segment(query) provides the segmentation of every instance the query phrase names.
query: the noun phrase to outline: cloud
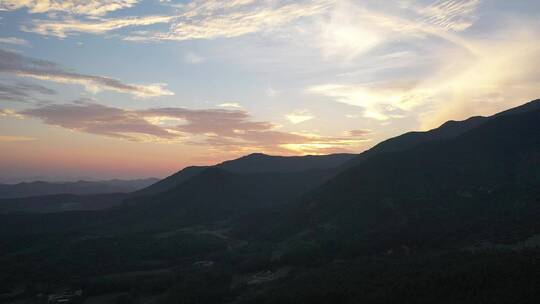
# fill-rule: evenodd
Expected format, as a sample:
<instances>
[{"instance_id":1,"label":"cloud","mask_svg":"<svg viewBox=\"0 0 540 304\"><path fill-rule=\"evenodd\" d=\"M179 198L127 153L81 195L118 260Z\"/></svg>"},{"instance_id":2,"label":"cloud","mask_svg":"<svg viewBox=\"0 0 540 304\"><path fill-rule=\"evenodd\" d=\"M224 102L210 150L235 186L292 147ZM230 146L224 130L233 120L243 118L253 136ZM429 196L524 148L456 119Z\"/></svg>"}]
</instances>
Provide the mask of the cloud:
<instances>
[{"instance_id":1,"label":"cloud","mask_svg":"<svg viewBox=\"0 0 540 304\"><path fill-rule=\"evenodd\" d=\"M436 1L429 5L422 4L417 1L401 1L399 5L382 3L375 6L368 1L361 2L357 1L342 0L337 2L330 14L317 20L312 30L307 32L312 38L312 44L320 49L325 57L342 62L350 62L359 56L391 42L409 39L422 39L427 35L436 36L462 45L465 41L449 32L457 32L467 30L476 20L476 10L481 1L477 0L442 0Z\"/></svg>"},{"instance_id":2,"label":"cloud","mask_svg":"<svg viewBox=\"0 0 540 304\"><path fill-rule=\"evenodd\" d=\"M192 52L187 52L184 57L185 61L191 64L197 64L201 63L205 61L205 58Z\"/></svg>"},{"instance_id":3,"label":"cloud","mask_svg":"<svg viewBox=\"0 0 540 304\"><path fill-rule=\"evenodd\" d=\"M238 103L234 102L227 102L229 103L224 103L218 104L218 107L235 108L239 109L243 107Z\"/></svg>"},{"instance_id":4,"label":"cloud","mask_svg":"<svg viewBox=\"0 0 540 304\"><path fill-rule=\"evenodd\" d=\"M51 105L20 111L16 114L40 119L46 124L88 133L136 141L179 142L198 145L206 145L213 149L232 151L259 151L294 154L303 153L320 153L319 149L326 151L333 149L337 151L352 150L365 139L358 139L350 136L336 137L323 136L315 134L293 133L275 130L276 126L269 122L259 121L253 121L248 113L242 110L208 109L197 110L182 108L155 108L143 110L130 110L117 108L91 103Z\"/></svg>"},{"instance_id":5,"label":"cloud","mask_svg":"<svg viewBox=\"0 0 540 304\"><path fill-rule=\"evenodd\" d=\"M0 135L0 142L20 142L31 141L35 140L35 138L22 136L14 136L4 135Z\"/></svg>"},{"instance_id":6,"label":"cloud","mask_svg":"<svg viewBox=\"0 0 540 304\"><path fill-rule=\"evenodd\" d=\"M31 58L11 51L0 49L0 73L13 74L18 76L69 84L78 84L83 86L88 90L94 92L105 89L124 93L128 93L140 98L154 97L170 95L174 95L174 93L165 89L163 84L151 84L147 85L127 84L115 79L107 77L76 73L65 69L53 62Z\"/></svg>"},{"instance_id":7,"label":"cloud","mask_svg":"<svg viewBox=\"0 0 540 304\"><path fill-rule=\"evenodd\" d=\"M29 45L29 42L27 40L19 38L13 37L0 37L0 44L6 44L19 45L24 46Z\"/></svg>"},{"instance_id":8,"label":"cloud","mask_svg":"<svg viewBox=\"0 0 540 304\"><path fill-rule=\"evenodd\" d=\"M95 18L85 21L74 19L48 20L33 20L30 25L26 25L22 27L22 30L38 34L63 38L75 33L80 33L101 34L120 29L130 27L145 26L163 23L168 23L175 17L169 16L162 16L156 15L154 16L126 17L122 18Z\"/></svg>"},{"instance_id":9,"label":"cloud","mask_svg":"<svg viewBox=\"0 0 540 304\"><path fill-rule=\"evenodd\" d=\"M0 101L26 102L29 101L36 101L35 95L53 95L57 93L55 91L46 87L39 85L21 82L11 83L4 83L0 82Z\"/></svg>"},{"instance_id":10,"label":"cloud","mask_svg":"<svg viewBox=\"0 0 540 304\"><path fill-rule=\"evenodd\" d=\"M300 18L313 16L325 11L334 1L326 0L305 1L294 3L279 1L273 2L246 0L227 1L226 2L211 0L209 1L193 1L188 4L177 5L180 11L167 32L154 32L147 35L139 35L135 33L124 39L134 41L149 41L172 40L180 41L200 39L233 38L253 33L273 30Z\"/></svg>"},{"instance_id":11,"label":"cloud","mask_svg":"<svg viewBox=\"0 0 540 304\"><path fill-rule=\"evenodd\" d=\"M504 30L497 39L489 40L470 40L468 44L472 47L473 55L465 56L458 52L447 54L445 59L456 64L443 65L443 69L431 79L426 79L421 85L432 89L433 110L421 117L421 129L429 129L437 126L449 119L462 119L474 115L490 115L510 107L516 106L526 101L538 98L540 83L540 74L535 67L540 66L540 45L535 41L540 29L525 23Z\"/></svg>"},{"instance_id":12,"label":"cloud","mask_svg":"<svg viewBox=\"0 0 540 304\"><path fill-rule=\"evenodd\" d=\"M23 116L19 114L15 111L11 109L0 109L0 116L8 117L23 118Z\"/></svg>"},{"instance_id":13,"label":"cloud","mask_svg":"<svg viewBox=\"0 0 540 304\"><path fill-rule=\"evenodd\" d=\"M286 117L290 122L294 124L297 124L316 118L306 110L297 110L293 112L286 115Z\"/></svg>"},{"instance_id":14,"label":"cloud","mask_svg":"<svg viewBox=\"0 0 540 304\"><path fill-rule=\"evenodd\" d=\"M471 115L488 115L521 102L537 97L540 74L530 67L537 66L540 50L535 38L540 30L537 22L526 17L516 21L496 15L501 20L496 28L479 31L470 30L473 25L480 20L478 10L481 2L477 0L462 0L432 1L429 6L421 5L419 1L401 1L399 6L382 5L370 6L368 2L356 2L344 0L338 4L330 15L319 20L313 30L308 32L313 39L312 45L320 48L323 55L331 58L340 73L337 79L308 86L304 92L323 96L330 100L362 108L362 117L384 121L409 116L418 120L418 125L423 129L432 128L449 119L462 119ZM346 73L341 72L341 67L346 67Z\"/></svg>"},{"instance_id":15,"label":"cloud","mask_svg":"<svg viewBox=\"0 0 540 304\"><path fill-rule=\"evenodd\" d=\"M315 47L320 49L324 57L330 57L333 61L336 57L341 61L346 61L351 60L379 44L384 39L383 30L384 28L382 20L372 21L383 18L377 18L364 8L361 7L348 1L339 1L327 18L322 18L317 21L314 28L313 33L310 33L315 40L313 43Z\"/></svg>"},{"instance_id":16,"label":"cloud","mask_svg":"<svg viewBox=\"0 0 540 304\"><path fill-rule=\"evenodd\" d=\"M130 7L136 4L139 0L60 0L62 1L54 0L2 0L0 3L0 10L15 10L25 8L31 13L42 13L59 12L77 15L100 16L113 11Z\"/></svg>"},{"instance_id":17,"label":"cloud","mask_svg":"<svg viewBox=\"0 0 540 304\"><path fill-rule=\"evenodd\" d=\"M172 4L167 2L161 3L172 7L177 11L168 15L127 17L117 18L106 18L100 17L110 11L132 6L138 1L128 0L108 6L103 3L94 0L85 5L77 5L70 0L64 5L51 5L48 1L40 6L29 3L15 5L15 0L11 5L6 5L6 9L14 9L24 7L32 7L33 12L59 11L68 12L70 16L54 19L37 19L22 27L22 30L39 34L63 38L76 33L101 34L124 28L138 26L145 26L162 23L170 24L168 31L134 31L127 35L123 36L123 40L129 41L142 42L169 40L181 41L199 39L229 38L242 36L246 34L271 31L300 18L313 16L324 12L335 0L321 0L296 2L282 1L260 1L248 0L220 1L214 0L194 1L184 4ZM92 18L75 19L70 15L84 15Z\"/></svg>"},{"instance_id":18,"label":"cloud","mask_svg":"<svg viewBox=\"0 0 540 304\"><path fill-rule=\"evenodd\" d=\"M273 98L277 96L280 92L271 87L268 87L265 92L266 96L271 97L269 98Z\"/></svg>"},{"instance_id":19,"label":"cloud","mask_svg":"<svg viewBox=\"0 0 540 304\"><path fill-rule=\"evenodd\" d=\"M369 69L347 76L340 82L332 82L313 85L306 88L306 93L324 96L334 101L363 108L362 116L379 120L387 120L411 115L416 116L420 129L433 128L450 119L462 119L474 115L489 115L509 107L515 106L524 101L538 98L540 75L533 67L540 64L540 47L535 39L540 29L537 24L521 20L518 24L506 23L504 27L488 34L484 33L480 37L455 33L447 30L437 30L437 43L432 45L423 39L424 52L399 60L411 62L398 68L388 67L378 75ZM411 33L401 35L403 40L410 38ZM377 62L377 58L366 56L370 60ZM364 77L365 81L353 81Z\"/></svg>"},{"instance_id":20,"label":"cloud","mask_svg":"<svg viewBox=\"0 0 540 304\"><path fill-rule=\"evenodd\" d=\"M408 111L426 101L429 96L429 89L424 89L416 88L414 83L399 81L391 81L380 83L352 84L328 84L313 86L307 89L307 93L323 95L330 98L335 101L354 106L362 107L364 110L363 117L379 120L385 120L402 117L403 111Z\"/></svg>"},{"instance_id":21,"label":"cloud","mask_svg":"<svg viewBox=\"0 0 540 304\"><path fill-rule=\"evenodd\" d=\"M152 124L147 121L143 117L131 112L116 108L108 107L96 104L66 104L64 105L49 105L44 107L20 111L19 115L34 117L42 119L46 124L58 126L69 129L95 134L128 139L136 139L135 134L139 134L153 136L168 139L175 137L175 135L160 127Z\"/></svg>"},{"instance_id":22,"label":"cloud","mask_svg":"<svg viewBox=\"0 0 540 304\"><path fill-rule=\"evenodd\" d=\"M355 129L357 130L353 130L347 131L347 134L352 137L366 137L364 136L374 133L370 130L364 129Z\"/></svg>"},{"instance_id":23,"label":"cloud","mask_svg":"<svg viewBox=\"0 0 540 304\"><path fill-rule=\"evenodd\" d=\"M422 22L436 26L444 29L458 31L462 31L468 28L476 21L477 17L475 13L480 1L478 0L440 0L426 7L419 7L415 10L423 17Z\"/></svg>"}]
</instances>

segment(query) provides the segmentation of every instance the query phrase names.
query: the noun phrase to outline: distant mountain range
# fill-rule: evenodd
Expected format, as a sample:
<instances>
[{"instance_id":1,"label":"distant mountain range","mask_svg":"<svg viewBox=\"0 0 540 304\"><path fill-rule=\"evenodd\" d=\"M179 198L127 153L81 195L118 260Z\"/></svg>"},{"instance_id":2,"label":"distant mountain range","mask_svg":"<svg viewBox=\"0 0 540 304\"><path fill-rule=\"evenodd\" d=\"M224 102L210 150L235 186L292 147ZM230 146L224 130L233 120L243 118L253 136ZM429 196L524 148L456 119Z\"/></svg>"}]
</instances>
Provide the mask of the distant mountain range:
<instances>
[{"instance_id":1,"label":"distant mountain range","mask_svg":"<svg viewBox=\"0 0 540 304\"><path fill-rule=\"evenodd\" d=\"M82 195L93 194L116 193L129 193L149 186L160 180L156 178L148 178L146 179L126 180L112 179L114 180L94 181L58 182L47 182L41 181L17 183L18 184L0 184L0 198L17 198L48 195L63 194L71 194Z\"/></svg>"},{"instance_id":2,"label":"distant mountain range","mask_svg":"<svg viewBox=\"0 0 540 304\"><path fill-rule=\"evenodd\" d=\"M0 212L57 212L73 210L98 210L121 205L125 199L131 214L134 202L138 201L139 208L143 208L143 202L149 202L147 208L157 201L185 200L187 204L194 205L196 198L184 192L194 193L193 188L200 189L199 193L206 195L205 201L214 202L218 198L227 202L224 206L237 210L236 204L244 205L245 210L249 205L261 207L266 205L283 203L315 187L334 174L341 165L355 157L355 154L340 154L317 156L305 156L291 157L273 156L257 153L212 166L188 167L164 179L115 180L91 182L85 181L58 183L42 182L21 183L12 185L0 185ZM228 194L219 196L214 191L206 192L203 188L212 189L216 178L223 178L222 187ZM186 181L190 181L186 186L180 187ZM119 193L131 193L128 195L119 195Z\"/></svg>"}]
</instances>

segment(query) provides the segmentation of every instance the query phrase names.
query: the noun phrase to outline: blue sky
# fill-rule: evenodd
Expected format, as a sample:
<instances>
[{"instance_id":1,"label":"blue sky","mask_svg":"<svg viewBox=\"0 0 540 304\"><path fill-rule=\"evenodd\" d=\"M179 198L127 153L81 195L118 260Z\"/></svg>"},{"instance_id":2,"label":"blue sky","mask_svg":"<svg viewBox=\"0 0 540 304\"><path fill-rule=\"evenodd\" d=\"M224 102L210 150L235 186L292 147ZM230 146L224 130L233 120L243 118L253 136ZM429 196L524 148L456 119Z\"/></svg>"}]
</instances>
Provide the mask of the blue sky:
<instances>
[{"instance_id":1,"label":"blue sky","mask_svg":"<svg viewBox=\"0 0 540 304\"><path fill-rule=\"evenodd\" d=\"M280 0L185 1L91 0L84 1L0 0L0 164L4 169L0 181L12 182L37 178L56 179L164 176L188 165L213 163L253 152L288 155L360 152L389 137L413 130L425 130L436 127L449 119L459 120L474 115L488 115L539 97L540 1L454 0L351 1L345 0L284 1Z\"/></svg>"}]
</instances>

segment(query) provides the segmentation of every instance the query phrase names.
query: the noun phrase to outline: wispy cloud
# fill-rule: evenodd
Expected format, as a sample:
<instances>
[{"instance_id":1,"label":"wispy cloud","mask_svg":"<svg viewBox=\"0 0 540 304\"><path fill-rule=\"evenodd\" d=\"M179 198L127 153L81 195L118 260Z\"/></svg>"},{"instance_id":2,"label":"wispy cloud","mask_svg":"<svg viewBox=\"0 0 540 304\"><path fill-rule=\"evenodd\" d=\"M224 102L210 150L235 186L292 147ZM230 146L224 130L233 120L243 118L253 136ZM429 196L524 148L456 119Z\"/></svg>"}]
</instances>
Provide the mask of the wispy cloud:
<instances>
[{"instance_id":1,"label":"wispy cloud","mask_svg":"<svg viewBox=\"0 0 540 304\"><path fill-rule=\"evenodd\" d=\"M300 18L313 16L325 11L334 1L328 0L303 1L294 3L279 1L275 2L244 0L229 1L225 3L218 1L212 0L210 1L194 1L188 4L177 6L180 10L174 21L167 32L154 32L147 35L139 35L135 33L124 39L134 41L145 41L174 40L179 41L200 39L231 38L264 31L270 31Z\"/></svg>"},{"instance_id":2,"label":"wispy cloud","mask_svg":"<svg viewBox=\"0 0 540 304\"><path fill-rule=\"evenodd\" d=\"M11 83L6 83L0 82L0 101L6 101L21 102L34 101L38 100L35 95L53 95L57 93L55 91L46 87L39 85L21 82Z\"/></svg>"},{"instance_id":3,"label":"wispy cloud","mask_svg":"<svg viewBox=\"0 0 540 304\"><path fill-rule=\"evenodd\" d=\"M388 120L409 115L418 115L419 125L422 129L429 129L437 126L449 119L462 119L472 115L487 115L515 105L526 100L537 98L540 74L531 67L539 65L540 48L533 37L537 36L539 25L526 23L518 25L513 24L491 34L490 38L458 35L440 30L436 36L444 41L426 49L431 52L421 56L417 55L405 61L412 62L406 69L406 76L398 77L404 74L393 74L392 66L387 68L389 72L381 77L372 74L370 70L363 72L362 70L340 82L333 82L314 85L307 88L306 93L324 96L334 101L360 107L363 111L363 117L381 120ZM419 63L427 58L432 58L427 67L421 67ZM368 81L358 82L353 80L367 76ZM428 69L428 74L417 73L420 68ZM403 34L403 39L407 39L409 34Z\"/></svg>"},{"instance_id":4,"label":"wispy cloud","mask_svg":"<svg viewBox=\"0 0 540 304\"><path fill-rule=\"evenodd\" d=\"M72 34L80 33L101 34L120 29L130 27L145 26L163 23L168 23L175 17L169 16L162 16L157 15L153 16L130 17L118 18L95 18L88 20L69 19L39 20L34 20L28 25L23 25L22 30L39 34L64 38Z\"/></svg>"},{"instance_id":5,"label":"wispy cloud","mask_svg":"<svg viewBox=\"0 0 540 304\"><path fill-rule=\"evenodd\" d=\"M16 1L6 6L6 9L29 8L34 12L63 11L71 14L67 17L48 19L37 19L21 28L25 31L62 38L79 33L101 34L129 27L144 26L163 23L169 24L169 29L165 31L135 31L122 38L127 41L136 41L143 42L169 40L179 41L201 39L229 38L242 36L251 33L268 32L301 18L314 16L326 11L336 0L323 0L292 2L288 1L259 1L249 0L219 1L215 0L201 1L196 0L183 4L164 3L176 10L168 15L150 16L116 17L101 17L108 12L134 5L137 1L126 0L116 4L107 6L102 2L94 0L85 5L77 5L70 1L64 5L44 5L40 6L29 3L15 5ZM70 15L82 15L92 17L75 19Z\"/></svg>"},{"instance_id":6,"label":"wispy cloud","mask_svg":"<svg viewBox=\"0 0 540 304\"><path fill-rule=\"evenodd\" d=\"M429 5L421 5L419 1L402 1L399 6L389 7L385 4L370 7L367 2L363 3L343 0L336 8L328 19L322 19L319 23L320 32L309 32L323 54L338 62L345 61L357 71L340 74L341 79L315 84L306 88L307 93L323 96L331 100L361 108L363 117L384 121L411 115L417 115L421 128L431 128L449 119L460 119L472 114L489 114L520 101L534 98L535 87L539 84L537 73L530 69L530 64L538 61L540 50L532 37L538 34L538 23L520 19L520 25L507 21L495 31L479 34L468 31L479 19L478 9L482 1L476 0L435 0ZM498 96L497 101L489 103L493 96ZM400 54L391 58L385 54ZM430 110L429 115L419 114ZM396 53L396 45L400 46Z\"/></svg>"},{"instance_id":7,"label":"wispy cloud","mask_svg":"<svg viewBox=\"0 0 540 304\"><path fill-rule=\"evenodd\" d=\"M373 133L371 130L363 129L355 129L357 130L353 130L347 131L347 134L354 137L364 137Z\"/></svg>"},{"instance_id":8,"label":"wispy cloud","mask_svg":"<svg viewBox=\"0 0 540 304\"><path fill-rule=\"evenodd\" d=\"M313 94L320 94L332 98L332 100L346 104L360 107L364 109L363 117L379 120L385 120L402 117L403 111L408 111L426 100L429 95L429 89L424 89L416 88L414 83L394 81L383 83L351 84L327 84L308 87L307 92Z\"/></svg>"},{"instance_id":9,"label":"wispy cloud","mask_svg":"<svg viewBox=\"0 0 540 304\"><path fill-rule=\"evenodd\" d=\"M273 98L280 94L281 93L277 90L271 87L268 87L265 91L266 96L271 97L269 98Z\"/></svg>"},{"instance_id":10,"label":"wispy cloud","mask_svg":"<svg viewBox=\"0 0 540 304\"><path fill-rule=\"evenodd\" d=\"M488 41L483 39L477 40L469 40L469 44L473 51L473 55L465 56L458 52L448 54L446 58L449 64L443 65L439 73L421 83L421 87L432 88L433 111L421 117L421 128L428 129L437 126L449 119L462 119L472 115L489 115L524 102L538 98L540 83L540 74L535 67L540 65L540 46L536 41L540 28L525 24L507 28L501 33L499 38Z\"/></svg>"},{"instance_id":11,"label":"wispy cloud","mask_svg":"<svg viewBox=\"0 0 540 304\"><path fill-rule=\"evenodd\" d=\"M67 0L2 0L0 3L0 10L15 10L25 8L31 13L45 13L58 12L78 15L99 16L106 14L106 13L133 6L139 1L137 0Z\"/></svg>"},{"instance_id":12,"label":"wispy cloud","mask_svg":"<svg viewBox=\"0 0 540 304\"><path fill-rule=\"evenodd\" d=\"M220 107L230 108L234 108L239 109L243 107L238 103L236 102L226 102L228 103L222 103L217 105Z\"/></svg>"},{"instance_id":13,"label":"wispy cloud","mask_svg":"<svg viewBox=\"0 0 540 304\"><path fill-rule=\"evenodd\" d=\"M186 54L185 52L184 58L187 63L193 64L197 64L201 63L205 61L205 58L193 52L187 52Z\"/></svg>"},{"instance_id":14,"label":"wispy cloud","mask_svg":"<svg viewBox=\"0 0 540 304\"><path fill-rule=\"evenodd\" d=\"M461 31L470 27L477 19L476 10L481 0L440 0L426 7L416 7L416 11L422 16L422 22L450 30Z\"/></svg>"},{"instance_id":15,"label":"wispy cloud","mask_svg":"<svg viewBox=\"0 0 540 304\"><path fill-rule=\"evenodd\" d=\"M8 117L23 118L23 116L19 114L15 111L11 109L0 109L0 116Z\"/></svg>"},{"instance_id":16,"label":"wispy cloud","mask_svg":"<svg viewBox=\"0 0 540 304\"><path fill-rule=\"evenodd\" d=\"M0 142L22 142L31 141L35 140L35 138L23 136L16 136L4 135L0 135Z\"/></svg>"},{"instance_id":17,"label":"wispy cloud","mask_svg":"<svg viewBox=\"0 0 540 304\"><path fill-rule=\"evenodd\" d=\"M5 73L25 77L56 82L58 83L77 84L84 86L89 91L96 92L103 89L132 94L137 97L142 98L170 95L174 95L174 93L165 89L164 84L151 84L145 85L131 84L127 84L115 79L103 76L90 75L78 73L66 70L59 65L55 63L43 60L27 57L11 51L0 49L0 73Z\"/></svg>"},{"instance_id":18,"label":"wispy cloud","mask_svg":"<svg viewBox=\"0 0 540 304\"><path fill-rule=\"evenodd\" d=\"M332 7L331 13L325 17L317 20L313 29L307 33L312 37L312 44L322 50L323 55L333 60L346 61L351 61L363 54L392 41L415 38L422 38L427 35L437 36L445 40L450 40L454 43L462 44L463 40L449 32L457 32L465 30L471 26L476 20L476 10L480 2L479 0L438 0L427 6L421 4L417 1L400 1L401 5L383 3L377 6L369 5L369 1L365 2L342 0Z\"/></svg>"},{"instance_id":19,"label":"wispy cloud","mask_svg":"<svg viewBox=\"0 0 540 304\"><path fill-rule=\"evenodd\" d=\"M106 106L93 103L53 105L19 111L19 115L41 119L44 123L83 132L137 141L146 140L161 142L183 142L188 144L207 145L214 149L222 149L239 151L248 149L271 152L300 153L324 153L333 149L336 151L351 150L366 138L359 139L351 136L332 137L321 136L316 134L294 133L275 130L275 124L263 121L253 121L248 113L242 110L208 109L197 110L182 108L156 108L144 110L130 110Z\"/></svg>"},{"instance_id":20,"label":"wispy cloud","mask_svg":"<svg viewBox=\"0 0 540 304\"><path fill-rule=\"evenodd\" d=\"M26 40L21 38L13 37L0 37L0 44L4 44L19 45L24 46L29 45L29 42Z\"/></svg>"},{"instance_id":21,"label":"wispy cloud","mask_svg":"<svg viewBox=\"0 0 540 304\"><path fill-rule=\"evenodd\" d=\"M294 124L298 124L312 119L315 118L308 110L296 110L291 113L287 114L286 117L290 122Z\"/></svg>"}]
</instances>

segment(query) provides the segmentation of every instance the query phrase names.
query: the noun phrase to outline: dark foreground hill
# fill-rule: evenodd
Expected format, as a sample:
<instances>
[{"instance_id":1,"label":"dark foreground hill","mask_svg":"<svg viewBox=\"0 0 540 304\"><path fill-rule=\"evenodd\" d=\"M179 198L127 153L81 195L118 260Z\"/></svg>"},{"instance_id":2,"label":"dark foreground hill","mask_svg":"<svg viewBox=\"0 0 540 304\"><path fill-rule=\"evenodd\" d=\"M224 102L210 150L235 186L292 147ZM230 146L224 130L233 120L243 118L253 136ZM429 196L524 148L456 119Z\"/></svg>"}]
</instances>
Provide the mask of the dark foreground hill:
<instances>
[{"instance_id":1,"label":"dark foreground hill","mask_svg":"<svg viewBox=\"0 0 540 304\"><path fill-rule=\"evenodd\" d=\"M446 122L439 127L428 131L418 132L415 131L406 133L384 141L376 145L372 148L360 154L344 164L342 168L350 168L366 160L372 156L385 153L404 151L411 149L418 145L430 142L442 141L456 137L470 130L475 128L492 119L497 117L533 111L540 109L540 102L536 100L517 107L496 114L490 117L475 116L462 121L450 121Z\"/></svg>"},{"instance_id":2,"label":"dark foreground hill","mask_svg":"<svg viewBox=\"0 0 540 304\"><path fill-rule=\"evenodd\" d=\"M520 111L516 114L500 115L490 118L475 128L447 140L439 140L417 145L407 151L381 153L343 172L321 187L306 196L289 212L285 229L289 233L298 233L306 229L323 231L316 236L324 239L326 231L335 238L342 237L347 250L371 252L391 250L400 246L423 248L434 246L452 246L484 241L514 240L540 233L540 225L537 220L540 214L540 108L527 111Z\"/></svg>"},{"instance_id":3,"label":"dark foreground hill","mask_svg":"<svg viewBox=\"0 0 540 304\"><path fill-rule=\"evenodd\" d=\"M170 190L153 195L126 200L123 207L118 209L121 213L115 221L115 225L120 221L134 227L141 223L148 225L152 223L157 227L177 227L187 225L207 224L215 221L232 220L244 216L249 216L253 212L283 205L298 198L303 194L315 188L336 174L336 170L328 169L311 170L298 172L276 172L243 174L233 173L217 167L207 169Z\"/></svg>"},{"instance_id":4,"label":"dark foreground hill","mask_svg":"<svg viewBox=\"0 0 540 304\"><path fill-rule=\"evenodd\" d=\"M115 219L110 221L115 225L120 222L131 229L149 228L160 229L198 224L206 224L217 221L229 221L245 216L249 217L251 213L283 205L298 198L303 194L317 187L338 173L338 168L356 155L345 154L293 157L284 157L261 154L250 154L250 155L208 167L189 167L147 188L132 194L130 198L124 202L124 207L117 210Z\"/></svg>"},{"instance_id":5,"label":"dark foreground hill","mask_svg":"<svg viewBox=\"0 0 540 304\"><path fill-rule=\"evenodd\" d=\"M168 177L148 187L134 193L132 197L148 195L153 195L167 191L179 185L209 168L219 168L235 174L272 173L292 173L313 170L328 170L337 168L351 160L357 155L353 154L314 155L285 157L281 156L273 156L260 153L254 153L249 155L221 163L214 166L193 166L187 167Z\"/></svg>"},{"instance_id":6,"label":"dark foreground hill","mask_svg":"<svg viewBox=\"0 0 540 304\"><path fill-rule=\"evenodd\" d=\"M55 293L59 290L82 288L89 303L236 303L538 303L540 299L540 163L540 100L493 116L448 123L437 129L390 140L359 156L360 161L341 166L343 171L324 167L271 171L267 168L281 168L274 162L261 172L248 165L235 169L219 167L197 169L169 184L154 193L131 197L123 206L105 211L0 216L0 221L6 226L0 239L1 300L39 302L39 294ZM265 156L255 154L241 160L244 165Z\"/></svg>"}]
</instances>

